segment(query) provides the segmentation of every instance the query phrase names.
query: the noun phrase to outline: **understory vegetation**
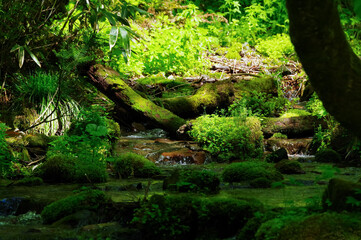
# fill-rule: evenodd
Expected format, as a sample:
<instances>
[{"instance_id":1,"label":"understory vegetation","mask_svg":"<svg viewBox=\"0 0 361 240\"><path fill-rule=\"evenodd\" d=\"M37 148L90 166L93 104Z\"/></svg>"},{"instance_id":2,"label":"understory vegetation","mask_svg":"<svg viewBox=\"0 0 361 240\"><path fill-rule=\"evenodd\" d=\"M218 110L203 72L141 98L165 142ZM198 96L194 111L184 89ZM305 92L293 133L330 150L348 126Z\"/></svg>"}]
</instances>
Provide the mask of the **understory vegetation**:
<instances>
[{"instance_id":1,"label":"understory vegetation","mask_svg":"<svg viewBox=\"0 0 361 240\"><path fill-rule=\"evenodd\" d=\"M252 240L293 239L357 239L361 238L360 224L361 188L359 167L361 162L361 141L326 111L321 100L310 84L295 51L289 35L289 23L285 1L269 0L156 0L18 1L3 0L0 4L0 28L0 81L0 194L5 210L1 210L0 229L10 226L30 227L25 231L36 238L49 233L54 239L248 239ZM356 54L361 55L360 18L353 12L354 6L348 1L339 1L340 18L346 36ZM60 185L66 189L57 193L43 189ZM9 240L18 237L9 233ZM28 196L23 189L30 189Z\"/></svg>"}]
</instances>

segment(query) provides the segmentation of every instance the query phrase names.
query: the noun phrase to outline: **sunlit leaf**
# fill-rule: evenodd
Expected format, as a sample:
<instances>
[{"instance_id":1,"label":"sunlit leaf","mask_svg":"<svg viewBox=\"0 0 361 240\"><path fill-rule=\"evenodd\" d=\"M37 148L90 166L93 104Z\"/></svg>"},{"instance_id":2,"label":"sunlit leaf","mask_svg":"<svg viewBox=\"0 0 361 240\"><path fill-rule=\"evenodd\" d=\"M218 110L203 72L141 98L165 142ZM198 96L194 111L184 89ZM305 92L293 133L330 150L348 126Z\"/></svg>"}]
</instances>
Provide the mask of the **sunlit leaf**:
<instances>
[{"instance_id":1,"label":"sunlit leaf","mask_svg":"<svg viewBox=\"0 0 361 240\"><path fill-rule=\"evenodd\" d=\"M126 28L127 27L120 27L119 30L120 32L122 45L127 54L129 53L130 55L130 41L129 34Z\"/></svg>"},{"instance_id":2,"label":"sunlit leaf","mask_svg":"<svg viewBox=\"0 0 361 240\"><path fill-rule=\"evenodd\" d=\"M113 17L112 14L111 14L107 11L104 9L100 9L100 12L107 18L109 22L112 26L116 26L116 22Z\"/></svg>"},{"instance_id":3,"label":"sunlit leaf","mask_svg":"<svg viewBox=\"0 0 361 240\"><path fill-rule=\"evenodd\" d=\"M19 62L19 68L22 68L24 61L24 56L25 54L24 49L22 46L18 48Z\"/></svg>"},{"instance_id":4,"label":"sunlit leaf","mask_svg":"<svg viewBox=\"0 0 361 240\"><path fill-rule=\"evenodd\" d=\"M110 50L114 47L116 43L118 38L119 30L116 26L112 26L112 27L109 34L109 42Z\"/></svg>"},{"instance_id":5,"label":"sunlit leaf","mask_svg":"<svg viewBox=\"0 0 361 240\"><path fill-rule=\"evenodd\" d=\"M9 51L12 52L13 52L17 50L21 47L21 46L17 44Z\"/></svg>"},{"instance_id":6,"label":"sunlit leaf","mask_svg":"<svg viewBox=\"0 0 361 240\"><path fill-rule=\"evenodd\" d=\"M122 24L130 27L130 24L128 20L127 19L117 15L118 14L111 13L111 14L115 20L116 20Z\"/></svg>"},{"instance_id":7,"label":"sunlit leaf","mask_svg":"<svg viewBox=\"0 0 361 240\"><path fill-rule=\"evenodd\" d=\"M27 46L24 46L25 50L28 52L31 57L40 68L41 66L40 61L38 59Z\"/></svg>"}]
</instances>

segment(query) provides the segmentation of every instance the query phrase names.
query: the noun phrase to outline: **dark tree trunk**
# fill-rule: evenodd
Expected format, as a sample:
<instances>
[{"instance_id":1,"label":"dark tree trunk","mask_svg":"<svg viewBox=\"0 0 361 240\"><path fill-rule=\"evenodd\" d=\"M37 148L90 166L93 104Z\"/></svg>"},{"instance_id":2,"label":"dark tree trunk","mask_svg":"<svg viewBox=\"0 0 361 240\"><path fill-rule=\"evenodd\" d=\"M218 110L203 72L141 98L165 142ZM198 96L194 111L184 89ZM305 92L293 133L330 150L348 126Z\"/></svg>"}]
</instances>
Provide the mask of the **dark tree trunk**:
<instances>
[{"instance_id":1,"label":"dark tree trunk","mask_svg":"<svg viewBox=\"0 0 361 240\"><path fill-rule=\"evenodd\" d=\"M361 133L361 64L360 60L353 52L345 36L340 23L339 15L337 9L337 1L333 0L287 0L287 5L290 22L290 35L296 51L312 84L319 96L328 112L332 115L342 124L360 135Z\"/></svg>"},{"instance_id":2,"label":"dark tree trunk","mask_svg":"<svg viewBox=\"0 0 361 240\"><path fill-rule=\"evenodd\" d=\"M123 113L129 115L129 119L147 120L169 132L175 134L179 127L185 123L185 120L181 118L169 111L163 108L158 106L151 101L143 98L132 89L122 80L117 72L111 69L101 65L95 65L88 67L85 73L88 76L89 80L93 85L121 108L125 110Z\"/></svg>"}]
</instances>

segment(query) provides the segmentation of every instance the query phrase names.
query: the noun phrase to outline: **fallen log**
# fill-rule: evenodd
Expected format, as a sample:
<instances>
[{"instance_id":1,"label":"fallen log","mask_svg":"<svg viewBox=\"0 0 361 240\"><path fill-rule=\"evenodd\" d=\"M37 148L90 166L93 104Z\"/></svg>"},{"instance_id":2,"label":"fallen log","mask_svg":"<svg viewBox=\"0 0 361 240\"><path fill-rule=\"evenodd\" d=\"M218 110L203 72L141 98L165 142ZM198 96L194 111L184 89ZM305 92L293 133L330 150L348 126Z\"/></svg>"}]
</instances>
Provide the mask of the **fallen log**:
<instances>
[{"instance_id":1,"label":"fallen log","mask_svg":"<svg viewBox=\"0 0 361 240\"><path fill-rule=\"evenodd\" d=\"M165 109L142 97L126 84L121 78L118 72L112 69L99 64L87 67L85 74L90 82L100 91L104 94L120 108L124 110L124 113L128 119L145 120L149 121L155 125L160 127L172 134L176 134L178 128L185 123L185 120L166 109Z\"/></svg>"}]
</instances>

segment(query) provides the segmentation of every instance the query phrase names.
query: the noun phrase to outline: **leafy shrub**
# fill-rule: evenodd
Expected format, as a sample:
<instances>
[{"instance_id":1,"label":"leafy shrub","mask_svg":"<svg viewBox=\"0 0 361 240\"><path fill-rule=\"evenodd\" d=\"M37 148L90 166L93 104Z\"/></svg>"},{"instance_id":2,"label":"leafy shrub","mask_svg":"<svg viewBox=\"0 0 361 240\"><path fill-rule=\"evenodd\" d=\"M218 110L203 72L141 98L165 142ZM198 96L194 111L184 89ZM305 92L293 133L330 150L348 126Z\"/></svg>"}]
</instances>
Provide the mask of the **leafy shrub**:
<instances>
[{"instance_id":1,"label":"leafy shrub","mask_svg":"<svg viewBox=\"0 0 361 240\"><path fill-rule=\"evenodd\" d=\"M331 149L323 149L325 150L318 151L315 155L315 161L320 162L333 162L337 163L341 162L341 158L340 154L339 154L335 151Z\"/></svg>"},{"instance_id":2,"label":"leafy shrub","mask_svg":"<svg viewBox=\"0 0 361 240\"><path fill-rule=\"evenodd\" d=\"M137 224L143 234L144 239L159 239L163 240L172 239L178 240L185 239L190 239L194 238L194 233L197 219L197 215L194 204L200 200L186 196L173 196L153 195L148 201L143 203L140 208L136 210L133 218L132 223Z\"/></svg>"},{"instance_id":3,"label":"leafy shrub","mask_svg":"<svg viewBox=\"0 0 361 240\"><path fill-rule=\"evenodd\" d=\"M259 178L263 177L268 179L272 181L279 181L283 179L282 174L277 171L272 164L260 161L247 161L245 162L233 163L225 167L222 173L222 177L224 181L229 183L236 182L250 181Z\"/></svg>"},{"instance_id":4,"label":"leafy shrub","mask_svg":"<svg viewBox=\"0 0 361 240\"><path fill-rule=\"evenodd\" d=\"M126 178L132 175L133 173L134 177L144 178L151 177L155 175L159 175L161 173L160 168L155 165L154 163L142 156L131 152L127 152L115 158L114 163L114 169L121 177Z\"/></svg>"},{"instance_id":5,"label":"leafy shrub","mask_svg":"<svg viewBox=\"0 0 361 240\"><path fill-rule=\"evenodd\" d=\"M263 151L262 144L263 135L261 131L260 121L254 117L250 117L242 120L240 117L224 117L213 114L214 115L205 115L198 118L193 124L190 134L198 143L202 145L205 150L209 151L212 155L217 156L221 160L228 160L234 158L240 158L242 159L253 158L261 156Z\"/></svg>"},{"instance_id":6,"label":"leafy shrub","mask_svg":"<svg viewBox=\"0 0 361 240\"><path fill-rule=\"evenodd\" d=\"M97 190L87 190L79 193L75 195L64 198L54 202L46 206L41 213L44 223L48 224L56 221L66 216L81 210L97 210L101 206L107 202L104 192Z\"/></svg>"},{"instance_id":7,"label":"leafy shrub","mask_svg":"<svg viewBox=\"0 0 361 240\"><path fill-rule=\"evenodd\" d=\"M267 38L263 40L260 40L256 46L256 49L261 53L275 60L280 60L284 59L284 57L292 54L295 52L289 36L285 34L278 34L271 37Z\"/></svg>"},{"instance_id":8,"label":"leafy shrub","mask_svg":"<svg viewBox=\"0 0 361 240\"><path fill-rule=\"evenodd\" d=\"M237 109L241 108L245 108L251 111L253 115L260 117L269 117L276 116L283 110L285 106L289 101L283 97L275 97L269 94L262 92L252 91L244 96L243 96L241 100L234 102L229 108L230 113L233 114L232 112Z\"/></svg>"}]
</instances>

